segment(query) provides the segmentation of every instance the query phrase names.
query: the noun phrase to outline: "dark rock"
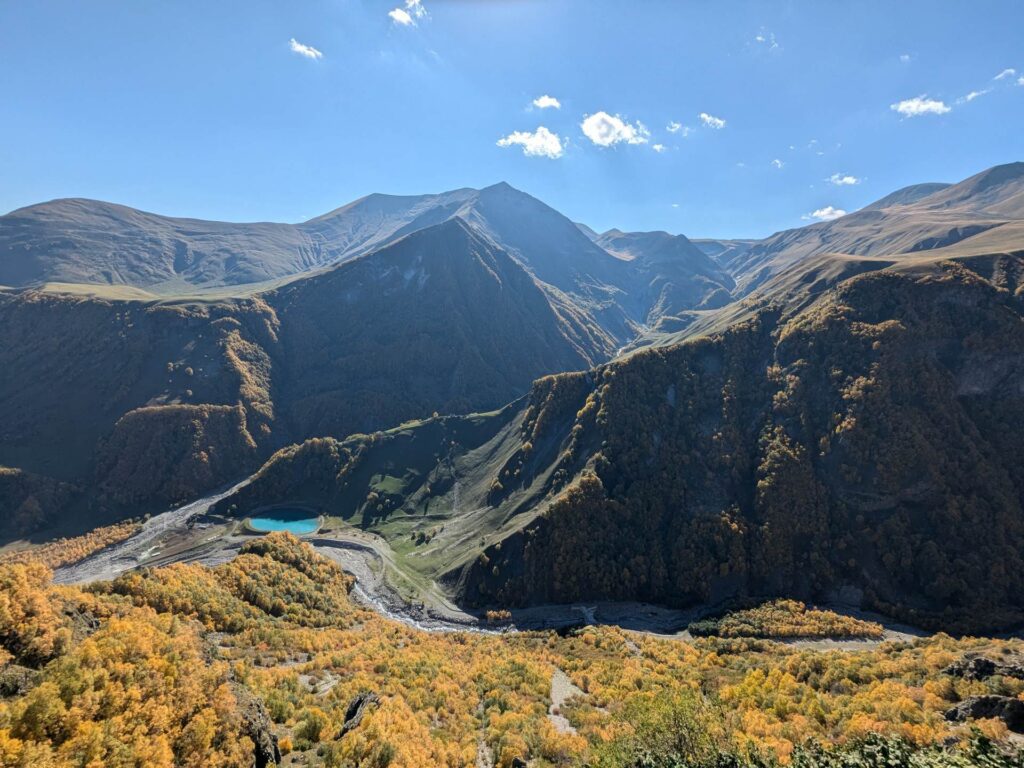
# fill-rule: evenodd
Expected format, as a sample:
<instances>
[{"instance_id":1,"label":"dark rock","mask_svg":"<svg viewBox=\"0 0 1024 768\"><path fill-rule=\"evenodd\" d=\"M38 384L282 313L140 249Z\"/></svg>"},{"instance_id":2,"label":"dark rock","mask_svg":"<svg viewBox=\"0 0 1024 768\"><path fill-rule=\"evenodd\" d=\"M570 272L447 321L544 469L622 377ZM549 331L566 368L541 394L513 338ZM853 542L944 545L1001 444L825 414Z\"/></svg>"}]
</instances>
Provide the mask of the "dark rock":
<instances>
[{"instance_id":1,"label":"dark rock","mask_svg":"<svg viewBox=\"0 0 1024 768\"><path fill-rule=\"evenodd\" d=\"M993 675L995 671L995 662L990 659L983 657L979 657L969 658L965 657L955 662L943 671L947 674L969 680L982 680Z\"/></svg>"},{"instance_id":2,"label":"dark rock","mask_svg":"<svg viewBox=\"0 0 1024 768\"><path fill-rule=\"evenodd\" d=\"M511 763L511 768L527 768L528 765L526 761L518 757L514 757Z\"/></svg>"},{"instance_id":3,"label":"dark rock","mask_svg":"<svg viewBox=\"0 0 1024 768\"><path fill-rule=\"evenodd\" d=\"M1016 662L999 662L983 656L966 656L944 669L945 673L954 676L961 677L968 680L983 680L995 675L1024 680L1024 663Z\"/></svg>"},{"instance_id":4,"label":"dark rock","mask_svg":"<svg viewBox=\"0 0 1024 768\"><path fill-rule=\"evenodd\" d=\"M29 668L15 664L9 664L0 671L0 695L5 697L22 695L34 688L38 681L40 673Z\"/></svg>"},{"instance_id":5,"label":"dark rock","mask_svg":"<svg viewBox=\"0 0 1024 768\"><path fill-rule=\"evenodd\" d=\"M254 744L254 768L266 768L271 765L278 765L281 761L281 756L276 735L272 731L272 723L263 701L241 686L235 685L234 691L243 719L245 731Z\"/></svg>"},{"instance_id":6,"label":"dark rock","mask_svg":"<svg viewBox=\"0 0 1024 768\"><path fill-rule=\"evenodd\" d=\"M946 712L945 717L947 721L958 722L964 722L970 719L993 718L1001 719L1009 730L1018 733L1024 733L1024 702L1013 697L994 695L983 695L967 698Z\"/></svg>"},{"instance_id":7,"label":"dark rock","mask_svg":"<svg viewBox=\"0 0 1024 768\"><path fill-rule=\"evenodd\" d=\"M337 738L340 739L359 726L369 707L379 704L379 697L374 692L363 692L356 695L351 701L346 711L344 723L339 733Z\"/></svg>"}]
</instances>

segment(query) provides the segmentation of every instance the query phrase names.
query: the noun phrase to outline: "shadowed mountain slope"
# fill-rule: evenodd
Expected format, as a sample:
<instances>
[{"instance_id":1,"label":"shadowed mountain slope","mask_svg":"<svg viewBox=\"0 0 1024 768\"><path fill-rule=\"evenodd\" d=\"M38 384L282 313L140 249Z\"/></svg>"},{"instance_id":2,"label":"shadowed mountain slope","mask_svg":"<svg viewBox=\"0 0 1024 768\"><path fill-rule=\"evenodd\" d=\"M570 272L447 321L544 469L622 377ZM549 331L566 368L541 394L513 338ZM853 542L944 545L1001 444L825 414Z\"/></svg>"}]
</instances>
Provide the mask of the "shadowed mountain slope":
<instances>
[{"instance_id":1,"label":"shadowed mountain slope","mask_svg":"<svg viewBox=\"0 0 1024 768\"><path fill-rule=\"evenodd\" d=\"M368 257L356 259L309 280L295 282L265 296L280 322L280 390L291 426L301 435L338 434L371 430L438 410L448 413L498 407L527 389L537 372L582 369L608 357L613 350L612 341L566 309L552 302L531 276L511 256L474 232L462 219L456 218L414 233Z\"/></svg>"},{"instance_id":2,"label":"shadowed mountain slope","mask_svg":"<svg viewBox=\"0 0 1024 768\"><path fill-rule=\"evenodd\" d=\"M600 236L597 242L609 252L630 263L636 276L632 295L640 313L645 309L644 324L653 325L662 317L691 309L717 308L731 301L730 293L736 287L733 279L714 261L685 237L664 232L625 233L618 230L610 230Z\"/></svg>"},{"instance_id":3,"label":"shadowed mountain slope","mask_svg":"<svg viewBox=\"0 0 1024 768\"><path fill-rule=\"evenodd\" d=\"M152 509L191 498L254 469L275 447L317 435L370 431L437 411L447 413L497 407L525 392L536 377L548 372L586 368L610 356L615 344L574 310L549 294L516 260L456 218L416 232L380 250L252 298L193 303L127 302L25 291L0 293L0 365L10 373L0 379L0 464L84 486L100 516L125 508Z\"/></svg>"},{"instance_id":4,"label":"shadowed mountain slope","mask_svg":"<svg viewBox=\"0 0 1024 768\"><path fill-rule=\"evenodd\" d=\"M409 571L443 582L456 598L474 605L500 605L604 599L647 600L682 605L748 595L785 595L825 599L838 590L862 596L863 604L921 624L968 631L1011 626L1023 620L1024 484L1017 433L1024 424L1024 309L1021 298L951 261L924 275L883 271L851 277L787 320L767 309L719 334L663 349L643 351L592 370L541 378L528 398L496 414L433 420L370 438L312 441L277 454L250 485L220 505L242 511L263 503L302 501L371 529L393 541Z\"/></svg>"},{"instance_id":5,"label":"shadowed mountain slope","mask_svg":"<svg viewBox=\"0 0 1024 768\"><path fill-rule=\"evenodd\" d=\"M829 521L862 492L920 523L919 512L953 499L965 509L987 498L979 520L1013 519L1017 479L995 465L1015 450L992 424L1020 425L1014 318L1024 289L1024 216L1019 212L1024 164L993 168L956 185L917 185L836 221L781 233L765 240L692 241L666 233L591 232L508 184L413 197L372 195L302 225L229 225L169 219L88 201L59 201L0 217L0 269L22 287L0 293L0 465L8 466L0 499L8 509L6 537L43 525L111 519L184 501L253 470L277 449L314 437L327 441L287 450L295 462L351 433L370 433L408 420L502 407L547 373L590 370L536 382L530 403L506 407L499 422L474 415L473 429L445 445L444 429L418 445L440 440L410 475L397 448L373 475L407 480L386 482L390 511L406 515L396 529L421 533L419 513L449 515L429 555L415 561L465 600L555 599L590 595L566 574L510 559L493 580L476 563L481 551L509 537L500 561L572 486L590 495L595 475L613 504L594 507L596 550L582 550L581 573L612 556L626 594L676 602L749 591L759 584L817 594L848 580L884 602L906 591L931 612L941 599L917 582L904 586L874 571L863 577L841 570L834 548L796 569L772 575L755 565L764 532L743 536L744 578L682 585L696 570L622 574L614 542L636 539L680 563L683 553L661 549L688 532L673 515L702 498L746 532L761 530L757 475L779 426L803 447L798 478L813 476ZM852 405L883 372L891 385L878 410L933 446L948 485L935 485L910 512L910 473L879 485L868 463L900 443L866 412L850 416ZM678 423L675 406L629 439L654 453L609 476L602 468L638 415L626 405L677 399L685 386L697 402ZM873 429L842 438L861 447L842 464L866 479L863 489L822 457L848 417ZM958 383L970 368L1011 377L980 388L983 412L968 411ZM148 301L96 296L95 284L39 291L59 279L109 279L122 291L150 292ZM358 509L370 491L330 487L341 466L316 481L320 500ZM803 328L816 377L787 356L793 328ZM808 421L772 420L777 404L805 396ZM155 300L151 294L188 283L205 298ZM289 494L286 470L271 489L256 483L251 493ZM887 333L899 341L906 365L886 354ZM594 594L621 594L593 571ZM636 472L653 495L628 496ZM815 523L811 535L838 542L840 535ZM658 452L668 439L678 449L665 464ZM616 376L642 370L625 392ZM985 478L987 497L961 473ZM347 462L345 450L331 448L330 461ZM26 220L43 228L38 239L25 231ZM979 342L999 365L973 354ZM803 554L804 540L777 545ZM915 400L904 394L918 385L930 387ZM792 395L790 372L807 386ZM717 349L704 371L700 350ZM772 495L788 500L790 481ZM963 319L947 315L964 300ZM842 386L820 372L838 370ZM378 435L372 446L399 445ZM727 360L738 373L723 379ZM962 571L959 553L946 559ZM625 355L602 367L618 348Z\"/></svg>"}]
</instances>

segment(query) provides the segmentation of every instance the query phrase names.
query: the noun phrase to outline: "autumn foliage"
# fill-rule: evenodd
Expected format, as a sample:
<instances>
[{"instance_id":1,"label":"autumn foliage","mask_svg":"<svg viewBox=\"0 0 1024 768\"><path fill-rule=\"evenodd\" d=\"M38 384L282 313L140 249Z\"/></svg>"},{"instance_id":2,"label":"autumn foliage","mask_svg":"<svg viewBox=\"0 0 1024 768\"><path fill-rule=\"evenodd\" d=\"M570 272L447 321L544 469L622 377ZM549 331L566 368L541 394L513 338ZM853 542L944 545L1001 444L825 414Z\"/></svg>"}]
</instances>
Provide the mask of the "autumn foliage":
<instances>
[{"instance_id":1,"label":"autumn foliage","mask_svg":"<svg viewBox=\"0 0 1024 768\"><path fill-rule=\"evenodd\" d=\"M537 766L614 766L667 765L682 755L690 766L770 766L780 759L807 768L830 768L881 749L903 760L885 765L959 766L987 745L944 719L944 711L964 697L986 693L1024 697L1024 681L998 676L981 682L948 675L943 670L967 652L1012 659L1024 653L1021 642L934 637L851 653L827 652L747 638L664 639L611 627L590 627L561 636L550 631L506 634L426 633L383 618L351 600L351 580L333 563L287 534L272 534L249 543L234 561L211 568L189 565L139 571L88 589L51 586L47 569L38 563L0 566L0 766L250 766L253 759L250 699L262 701L269 730L283 752L310 765L410 768L491 764L508 768L521 759ZM562 669L579 691L560 707L575 732L559 731L549 718L553 670ZM358 724L342 736L351 702L368 690L377 696ZM1005 739L1005 727L999 720L977 723L988 739ZM763 614L769 627L780 609L791 618L813 612L775 606ZM966 753L927 747L950 739L963 742ZM993 751L992 766L1015 766Z\"/></svg>"}]
</instances>

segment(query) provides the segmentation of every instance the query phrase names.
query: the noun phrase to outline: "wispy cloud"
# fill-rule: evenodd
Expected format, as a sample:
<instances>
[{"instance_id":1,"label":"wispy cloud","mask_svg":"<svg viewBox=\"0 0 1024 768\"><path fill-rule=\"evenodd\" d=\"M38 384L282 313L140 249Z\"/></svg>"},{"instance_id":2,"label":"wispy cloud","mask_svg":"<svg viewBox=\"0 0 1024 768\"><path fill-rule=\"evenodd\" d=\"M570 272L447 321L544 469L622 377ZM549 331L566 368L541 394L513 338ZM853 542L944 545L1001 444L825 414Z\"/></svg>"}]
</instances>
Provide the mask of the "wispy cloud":
<instances>
[{"instance_id":1,"label":"wispy cloud","mask_svg":"<svg viewBox=\"0 0 1024 768\"><path fill-rule=\"evenodd\" d=\"M550 131L545 126L540 126L534 132L516 131L498 140L496 146L503 147L521 146L524 156L539 157L546 157L550 159L560 158L564 153L564 147L561 137L557 134Z\"/></svg>"},{"instance_id":2,"label":"wispy cloud","mask_svg":"<svg viewBox=\"0 0 1024 768\"><path fill-rule=\"evenodd\" d=\"M912 56L908 53L904 53L899 56L900 63L908 63L912 60Z\"/></svg>"},{"instance_id":3,"label":"wispy cloud","mask_svg":"<svg viewBox=\"0 0 1024 768\"><path fill-rule=\"evenodd\" d=\"M829 205L801 217L806 220L831 221L846 215L846 211Z\"/></svg>"},{"instance_id":4,"label":"wispy cloud","mask_svg":"<svg viewBox=\"0 0 1024 768\"><path fill-rule=\"evenodd\" d=\"M427 16L427 10L423 5L421 0L405 0L404 7L397 7L387 13L394 23L403 26L415 26L418 20Z\"/></svg>"},{"instance_id":5,"label":"wispy cloud","mask_svg":"<svg viewBox=\"0 0 1024 768\"><path fill-rule=\"evenodd\" d=\"M860 184L862 180L859 178L850 174L833 173L826 181L836 186L850 186Z\"/></svg>"},{"instance_id":6,"label":"wispy cloud","mask_svg":"<svg viewBox=\"0 0 1024 768\"><path fill-rule=\"evenodd\" d=\"M897 112L904 117L915 117L932 114L944 114L950 112L951 108L942 101L929 98L926 94L912 98L903 100L890 105L890 109Z\"/></svg>"},{"instance_id":7,"label":"wispy cloud","mask_svg":"<svg viewBox=\"0 0 1024 768\"><path fill-rule=\"evenodd\" d=\"M619 115L611 115L603 110L594 114L586 116L580 126L585 136L598 146L607 147L620 143L635 144L643 144L648 142L650 132L639 120L634 124L630 124L622 119Z\"/></svg>"},{"instance_id":8,"label":"wispy cloud","mask_svg":"<svg viewBox=\"0 0 1024 768\"><path fill-rule=\"evenodd\" d=\"M702 111L698 116L702 124L708 127L718 130L724 128L726 125L726 120Z\"/></svg>"},{"instance_id":9,"label":"wispy cloud","mask_svg":"<svg viewBox=\"0 0 1024 768\"><path fill-rule=\"evenodd\" d=\"M537 108L542 109L552 108L556 109L560 109L561 105L559 100L556 98L545 94L533 100L532 105Z\"/></svg>"},{"instance_id":10,"label":"wispy cloud","mask_svg":"<svg viewBox=\"0 0 1024 768\"><path fill-rule=\"evenodd\" d=\"M985 89L981 90L972 91L957 100L958 104L968 103L990 92L990 89Z\"/></svg>"},{"instance_id":11,"label":"wispy cloud","mask_svg":"<svg viewBox=\"0 0 1024 768\"><path fill-rule=\"evenodd\" d=\"M1014 80L1017 76L1017 70L1013 68L1006 68L993 77L991 82L997 83L1005 80L1006 86L993 85L991 84L981 89L973 90L956 100L956 105L961 105L972 102L980 97L990 93L1000 87L1012 86ZM1024 84L1024 77L1017 80L1017 84Z\"/></svg>"},{"instance_id":12,"label":"wispy cloud","mask_svg":"<svg viewBox=\"0 0 1024 768\"><path fill-rule=\"evenodd\" d=\"M771 166L776 169L782 169L785 164L781 159L777 158L771 161Z\"/></svg>"},{"instance_id":13,"label":"wispy cloud","mask_svg":"<svg viewBox=\"0 0 1024 768\"><path fill-rule=\"evenodd\" d=\"M680 134L684 139L693 132L693 129L676 121L670 121L666 127L666 129L669 133L676 134Z\"/></svg>"},{"instance_id":14,"label":"wispy cloud","mask_svg":"<svg viewBox=\"0 0 1024 768\"><path fill-rule=\"evenodd\" d=\"M318 60L322 58L323 54L321 51L311 46L299 42L294 38L290 38L289 43L291 51L309 59Z\"/></svg>"},{"instance_id":15,"label":"wispy cloud","mask_svg":"<svg viewBox=\"0 0 1024 768\"><path fill-rule=\"evenodd\" d=\"M652 145L653 150L658 153L664 152L666 148L665 145L658 143Z\"/></svg>"}]
</instances>

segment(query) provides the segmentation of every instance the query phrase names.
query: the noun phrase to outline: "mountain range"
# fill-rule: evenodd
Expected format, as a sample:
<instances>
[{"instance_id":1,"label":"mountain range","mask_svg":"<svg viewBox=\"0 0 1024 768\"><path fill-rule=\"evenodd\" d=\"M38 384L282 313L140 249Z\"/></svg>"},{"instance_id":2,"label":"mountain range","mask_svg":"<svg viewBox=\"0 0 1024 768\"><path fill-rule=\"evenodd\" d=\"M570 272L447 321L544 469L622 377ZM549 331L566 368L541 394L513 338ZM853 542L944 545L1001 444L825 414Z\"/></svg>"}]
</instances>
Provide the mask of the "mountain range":
<instances>
[{"instance_id":1,"label":"mountain range","mask_svg":"<svg viewBox=\"0 0 1024 768\"><path fill-rule=\"evenodd\" d=\"M220 503L222 512L275 501L311 504L395 539L421 541L402 561L464 602L481 605L606 598L686 604L756 593L813 595L858 593L891 613L945 626L1006 626L1024 618L1024 512L1019 430L1024 421L1024 165L1012 162L959 182L909 186L849 215L755 240L692 239L663 232L595 232L506 184L420 196L371 195L303 224L233 224L169 218L89 200L61 200L20 209L0 218L0 438L0 495L5 539L77 529L184 501L261 468L250 485Z\"/></svg>"}]
</instances>

